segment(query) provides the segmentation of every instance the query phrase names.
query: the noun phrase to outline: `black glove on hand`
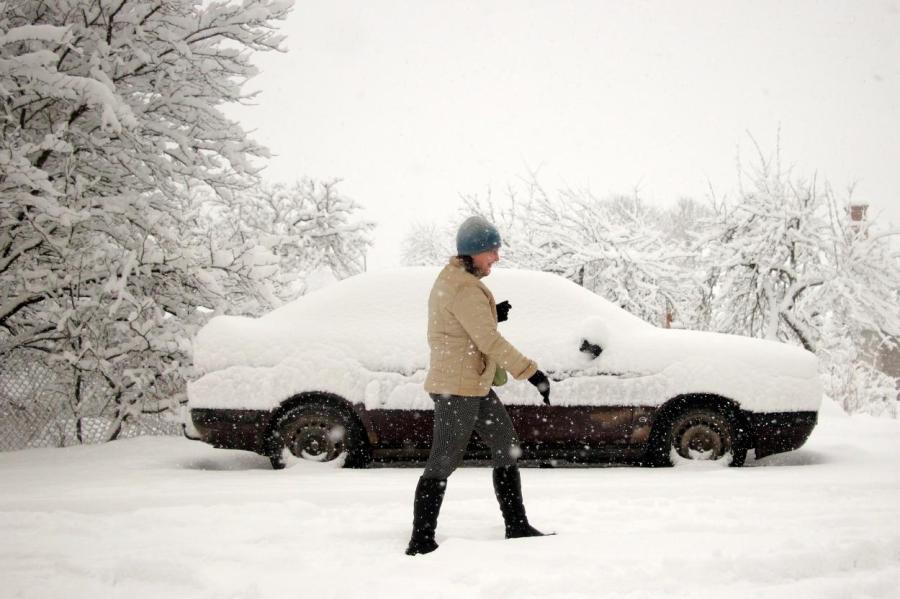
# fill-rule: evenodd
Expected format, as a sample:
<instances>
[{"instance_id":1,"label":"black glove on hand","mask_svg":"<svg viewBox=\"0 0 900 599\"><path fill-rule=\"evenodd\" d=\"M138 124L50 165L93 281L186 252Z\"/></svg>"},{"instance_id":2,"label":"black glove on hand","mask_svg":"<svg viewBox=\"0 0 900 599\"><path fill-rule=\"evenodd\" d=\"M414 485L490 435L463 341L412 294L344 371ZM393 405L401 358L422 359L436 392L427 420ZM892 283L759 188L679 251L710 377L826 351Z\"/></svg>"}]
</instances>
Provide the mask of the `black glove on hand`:
<instances>
[{"instance_id":1,"label":"black glove on hand","mask_svg":"<svg viewBox=\"0 0 900 599\"><path fill-rule=\"evenodd\" d=\"M528 378L528 381L535 386L542 396L545 404L550 405L550 382L546 375L538 369L532 376Z\"/></svg>"},{"instance_id":2,"label":"black glove on hand","mask_svg":"<svg viewBox=\"0 0 900 599\"><path fill-rule=\"evenodd\" d=\"M498 322L505 322L508 318L508 314L511 308L510 302L505 300L497 304L496 305Z\"/></svg>"}]
</instances>

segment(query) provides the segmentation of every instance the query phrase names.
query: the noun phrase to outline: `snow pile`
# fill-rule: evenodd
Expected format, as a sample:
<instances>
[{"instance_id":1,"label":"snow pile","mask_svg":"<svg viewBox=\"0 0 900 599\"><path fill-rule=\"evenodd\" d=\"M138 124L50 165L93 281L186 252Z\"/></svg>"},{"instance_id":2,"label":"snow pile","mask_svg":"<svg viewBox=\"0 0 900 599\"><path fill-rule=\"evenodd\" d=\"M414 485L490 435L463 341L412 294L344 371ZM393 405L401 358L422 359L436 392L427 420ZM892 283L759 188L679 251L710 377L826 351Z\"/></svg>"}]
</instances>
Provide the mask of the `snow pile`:
<instances>
[{"instance_id":1,"label":"snow pile","mask_svg":"<svg viewBox=\"0 0 900 599\"><path fill-rule=\"evenodd\" d=\"M214 318L201 330L195 342L194 363L201 371L210 372L236 365L247 366L269 366L277 364L287 357L296 356L312 361L316 360L316 351L325 345L345 354L371 370L394 370L408 372L425 367L428 349L425 337L427 300L437 269L421 268L408 272L402 270L355 276L313 292L258 319L224 316Z\"/></svg>"},{"instance_id":2,"label":"snow pile","mask_svg":"<svg viewBox=\"0 0 900 599\"><path fill-rule=\"evenodd\" d=\"M555 405L655 405L683 393L716 393L740 402L745 409L756 411L817 410L821 395L815 356L800 349L774 342L709 333L657 329L569 281L549 273L498 269L485 281L498 301L509 300L513 307L508 321L500 325L501 333L556 380L552 394ZM214 318L200 332L195 343L195 363L206 375L189 385L190 406L267 409L302 391L329 391L368 408L417 409L430 407L431 401L422 388L429 355L426 338L427 299L438 268L420 267L358 275L310 294L258 319L224 316ZM512 381L500 391L505 403L538 405L540 398L527 383ZM601 346L604 352L596 359L579 350L584 339Z\"/></svg>"}]
</instances>

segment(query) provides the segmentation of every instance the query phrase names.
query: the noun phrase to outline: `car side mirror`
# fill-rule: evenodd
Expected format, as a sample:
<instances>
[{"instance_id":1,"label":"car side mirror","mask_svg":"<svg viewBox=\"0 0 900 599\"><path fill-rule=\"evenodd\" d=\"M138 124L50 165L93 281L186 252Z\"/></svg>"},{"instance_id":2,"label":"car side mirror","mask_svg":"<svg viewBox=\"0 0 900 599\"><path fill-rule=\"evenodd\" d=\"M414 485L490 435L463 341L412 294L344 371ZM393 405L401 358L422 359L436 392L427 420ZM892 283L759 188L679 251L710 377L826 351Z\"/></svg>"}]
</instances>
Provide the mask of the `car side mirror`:
<instances>
[{"instance_id":1,"label":"car side mirror","mask_svg":"<svg viewBox=\"0 0 900 599\"><path fill-rule=\"evenodd\" d=\"M595 360L602 352L602 348L598 345L590 343L587 339L583 339L580 347L580 351L586 353L591 354Z\"/></svg>"}]
</instances>

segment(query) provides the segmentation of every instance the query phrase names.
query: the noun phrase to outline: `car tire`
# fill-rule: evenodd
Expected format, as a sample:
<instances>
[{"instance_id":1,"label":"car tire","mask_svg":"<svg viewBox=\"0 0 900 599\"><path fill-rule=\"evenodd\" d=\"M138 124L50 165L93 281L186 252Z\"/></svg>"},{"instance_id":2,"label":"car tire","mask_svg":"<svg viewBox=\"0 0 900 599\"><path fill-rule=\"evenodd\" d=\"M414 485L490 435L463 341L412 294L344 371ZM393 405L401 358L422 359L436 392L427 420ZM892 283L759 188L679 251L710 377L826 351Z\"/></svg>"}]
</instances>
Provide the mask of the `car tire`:
<instances>
[{"instance_id":1,"label":"car tire","mask_svg":"<svg viewBox=\"0 0 900 599\"><path fill-rule=\"evenodd\" d=\"M735 467L743 465L746 458L747 449L734 418L730 413L711 408L688 408L670 418L657 438L651 451L653 465L668 466L673 465L672 451L685 460L718 460L730 452L732 457L730 465Z\"/></svg>"},{"instance_id":2,"label":"car tire","mask_svg":"<svg viewBox=\"0 0 900 599\"><path fill-rule=\"evenodd\" d=\"M295 458L321 462L331 462L346 453L344 467L364 467L370 462L370 452L361 427L357 421L342 410L333 406L314 403L308 403L289 409L280 416L273 427L269 457L273 469L282 469L286 467L291 456Z\"/></svg>"}]
</instances>

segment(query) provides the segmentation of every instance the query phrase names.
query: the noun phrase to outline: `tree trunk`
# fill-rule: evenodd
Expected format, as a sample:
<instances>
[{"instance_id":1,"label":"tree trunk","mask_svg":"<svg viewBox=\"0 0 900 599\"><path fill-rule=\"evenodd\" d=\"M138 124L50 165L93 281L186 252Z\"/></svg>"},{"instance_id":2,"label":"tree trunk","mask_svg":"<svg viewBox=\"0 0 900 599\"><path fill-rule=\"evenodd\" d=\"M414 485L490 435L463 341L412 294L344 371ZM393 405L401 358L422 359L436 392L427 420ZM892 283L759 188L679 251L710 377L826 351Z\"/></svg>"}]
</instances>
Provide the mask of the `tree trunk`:
<instances>
[{"instance_id":1,"label":"tree trunk","mask_svg":"<svg viewBox=\"0 0 900 599\"><path fill-rule=\"evenodd\" d=\"M74 391L75 395L75 402L73 408L75 416L75 423L76 439L79 444L83 444L83 427L81 410L82 396L82 377L76 368L75 387Z\"/></svg>"}]
</instances>

